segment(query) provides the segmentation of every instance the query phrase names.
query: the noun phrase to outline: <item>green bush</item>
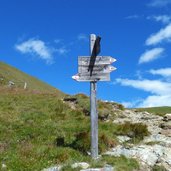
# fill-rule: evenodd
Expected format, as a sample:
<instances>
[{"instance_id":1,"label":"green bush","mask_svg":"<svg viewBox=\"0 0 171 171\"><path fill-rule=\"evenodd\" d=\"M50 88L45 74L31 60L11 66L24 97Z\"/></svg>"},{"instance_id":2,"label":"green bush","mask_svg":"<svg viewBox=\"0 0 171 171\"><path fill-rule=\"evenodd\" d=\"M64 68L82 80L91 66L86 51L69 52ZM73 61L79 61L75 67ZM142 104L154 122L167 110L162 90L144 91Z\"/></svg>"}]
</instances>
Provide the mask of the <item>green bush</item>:
<instances>
[{"instance_id":1,"label":"green bush","mask_svg":"<svg viewBox=\"0 0 171 171\"><path fill-rule=\"evenodd\" d=\"M162 166L156 165L154 165L152 169L152 171L167 171L164 166L160 165Z\"/></svg>"},{"instance_id":2,"label":"green bush","mask_svg":"<svg viewBox=\"0 0 171 171\"><path fill-rule=\"evenodd\" d=\"M131 139L132 137L132 142L134 142L135 143L140 141L143 140L144 137L149 135L149 131L148 130L147 125L145 125L141 123L133 123L127 122L121 125L118 125L115 133L117 135L125 135L130 137Z\"/></svg>"}]
</instances>

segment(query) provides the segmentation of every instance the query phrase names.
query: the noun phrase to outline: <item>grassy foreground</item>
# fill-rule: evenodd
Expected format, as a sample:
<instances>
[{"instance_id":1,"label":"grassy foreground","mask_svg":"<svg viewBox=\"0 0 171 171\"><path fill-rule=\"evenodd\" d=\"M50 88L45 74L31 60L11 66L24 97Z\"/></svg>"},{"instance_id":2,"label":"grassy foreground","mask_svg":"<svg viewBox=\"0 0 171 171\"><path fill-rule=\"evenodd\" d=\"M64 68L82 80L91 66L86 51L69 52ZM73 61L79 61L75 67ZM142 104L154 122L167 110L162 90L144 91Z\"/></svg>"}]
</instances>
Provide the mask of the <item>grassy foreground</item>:
<instances>
[{"instance_id":1,"label":"grassy foreground","mask_svg":"<svg viewBox=\"0 0 171 171\"><path fill-rule=\"evenodd\" d=\"M83 161L89 163L93 166L99 166L104 165L107 163L115 166L118 171L130 171L138 168L138 164L135 160L122 157L111 157L103 156L98 163L93 162L87 152L90 151L90 117L85 115L80 109L71 109L71 107L60 99L59 99L57 94L45 94L41 93L35 94L19 92L0 92L0 159L0 167L5 164L6 168L4 170L19 171L38 171L48 167L60 164L65 165L64 171L73 170L69 165L74 163ZM116 136L118 133L123 134L128 134L127 126L115 125L110 122L103 122L99 120L99 149L100 153L105 152L108 148L115 147L118 143ZM136 127L135 130L135 134L134 138L139 138Z\"/></svg>"}]
</instances>

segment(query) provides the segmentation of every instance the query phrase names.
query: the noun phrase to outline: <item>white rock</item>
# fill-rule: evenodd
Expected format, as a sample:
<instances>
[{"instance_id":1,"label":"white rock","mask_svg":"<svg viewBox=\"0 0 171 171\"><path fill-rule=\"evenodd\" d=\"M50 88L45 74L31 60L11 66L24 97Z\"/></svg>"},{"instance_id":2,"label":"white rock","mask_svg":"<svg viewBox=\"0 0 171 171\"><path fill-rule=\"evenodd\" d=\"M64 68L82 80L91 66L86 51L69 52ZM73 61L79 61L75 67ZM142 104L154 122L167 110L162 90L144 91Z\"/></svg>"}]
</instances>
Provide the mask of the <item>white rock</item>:
<instances>
[{"instance_id":1,"label":"white rock","mask_svg":"<svg viewBox=\"0 0 171 171\"><path fill-rule=\"evenodd\" d=\"M2 163L2 169L3 169L7 168L6 164Z\"/></svg>"},{"instance_id":2,"label":"white rock","mask_svg":"<svg viewBox=\"0 0 171 171\"><path fill-rule=\"evenodd\" d=\"M53 167L48 168L41 170L44 171L60 171L61 167L62 166L55 166Z\"/></svg>"},{"instance_id":3,"label":"white rock","mask_svg":"<svg viewBox=\"0 0 171 171\"><path fill-rule=\"evenodd\" d=\"M78 162L80 163L75 163L70 167L74 168L81 167L83 169L87 169L90 165L88 163L84 162Z\"/></svg>"},{"instance_id":4,"label":"white rock","mask_svg":"<svg viewBox=\"0 0 171 171\"><path fill-rule=\"evenodd\" d=\"M92 168L88 169L83 169L79 171L102 171L102 168Z\"/></svg>"},{"instance_id":5,"label":"white rock","mask_svg":"<svg viewBox=\"0 0 171 171\"><path fill-rule=\"evenodd\" d=\"M117 136L118 139L120 143L122 143L130 140L131 138L127 136Z\"/></svg>"},{"instance_id":6,"label":"white rock","mask_svg":"<svg viewBox=\"0 0 171 171\"><path fill-rule=\"evenodd\" d=\"M169 113L167 114L165 114L164 119L166 121L171 120L171 114Z\"/></svg>"}]
</instances>

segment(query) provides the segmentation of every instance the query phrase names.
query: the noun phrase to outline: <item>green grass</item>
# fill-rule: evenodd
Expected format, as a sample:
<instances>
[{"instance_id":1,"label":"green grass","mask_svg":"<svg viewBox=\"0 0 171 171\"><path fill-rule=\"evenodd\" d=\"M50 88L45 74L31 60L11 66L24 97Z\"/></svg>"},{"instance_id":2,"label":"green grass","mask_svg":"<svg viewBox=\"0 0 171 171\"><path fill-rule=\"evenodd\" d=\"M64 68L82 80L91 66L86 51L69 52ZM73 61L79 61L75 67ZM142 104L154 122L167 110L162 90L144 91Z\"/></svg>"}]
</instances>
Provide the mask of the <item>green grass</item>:
<instances>
[{"instance_id":1,"label":"green grass","mask_svg":"<svg viewBox=\"0 0 171 171\"><path fill-rule=\"evenodd\" d=\"M162 116L163 116L167 113L171 113L171 107L167 106L162 106L164 107L157 107L143 108L137 108L136 111L147 111L147 112Z\"/></svg>"},{"instance_id":2,"label":"green grass","mask_svg":"<svg viewBox=\"0 0 171 171\"><path fill-rule=\"evenodd\" d=\"M89 155L87 155L87 151L90 151L90 117L85 115L80 109L73 110L68 105L58 98L58 94L49 94L45 93L33 94L21 91L22 92L8 91L4 92L0 91L0 157L0 166L3 162L7 166L7 170L18 171L34 171L60 164L64 164L69 165L75 162L83 162L81 161L92 163L91 159ZM116 130L119 129L119 125L116 125L110 122L108 123L99 121L99 150L101 153L112 147L115 147L118 143L116 136ZM131 160L124 158L113 158L118 168L122 168L122 162L125 168L130 168L130 171L137 167L135 160ZM104 158L104 163L108 160Z\"/></svg>"},{"instance_id":3,"label":"green grass","mask_svg":"<svg viewBox=\"0 0 171 171\"><path fill-rule=\"evenodd\" d=\"M152 169L152 171L167 171L167 169L165 169L165 167L161 165L162 166L154 165Z\"/></svg>"},{"instance_id":4,"label":"green grass","mask_svg":"<svg viewBox=\"0 0 171 171\"><path fill-rule=\"evenodd\" d=\"M98 115L100 120L111 119L117 118L116 117L119 111L116 109L123 110L124 110L124 106L120 104L112 102L107 102L107 103L100 100L97 101ZM90 98L87 96L83 94L75 94L77 95L69 96L67 94L66 98L75 98L77 103L76 106L78 108L84 113L87 115L90 115Z\"/></svg>"}]
</instances>

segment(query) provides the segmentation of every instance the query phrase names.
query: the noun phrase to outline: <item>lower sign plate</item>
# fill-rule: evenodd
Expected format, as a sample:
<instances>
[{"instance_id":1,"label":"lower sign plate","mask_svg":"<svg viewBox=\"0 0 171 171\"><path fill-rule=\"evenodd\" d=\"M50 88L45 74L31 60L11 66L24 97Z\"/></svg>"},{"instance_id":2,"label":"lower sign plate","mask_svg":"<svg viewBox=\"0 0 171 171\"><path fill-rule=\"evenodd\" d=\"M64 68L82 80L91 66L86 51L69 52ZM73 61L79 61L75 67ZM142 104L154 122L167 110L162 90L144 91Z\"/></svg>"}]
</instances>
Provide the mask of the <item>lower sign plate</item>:
<instances>
[{"instance_id":1,"label":"lower sign plate","mask_svg":"<svg viewBox=\"0 0 171 171\"><path fill-rule=\"evenodd\" d=\"M91 76L87 74L83 74L77 73L79 74L74 75L72 78L77 81L89 82L94 81L110 81L110 73L98 74L94 75L96 74L94 74Z\"/></svg>"}]
</instances>

